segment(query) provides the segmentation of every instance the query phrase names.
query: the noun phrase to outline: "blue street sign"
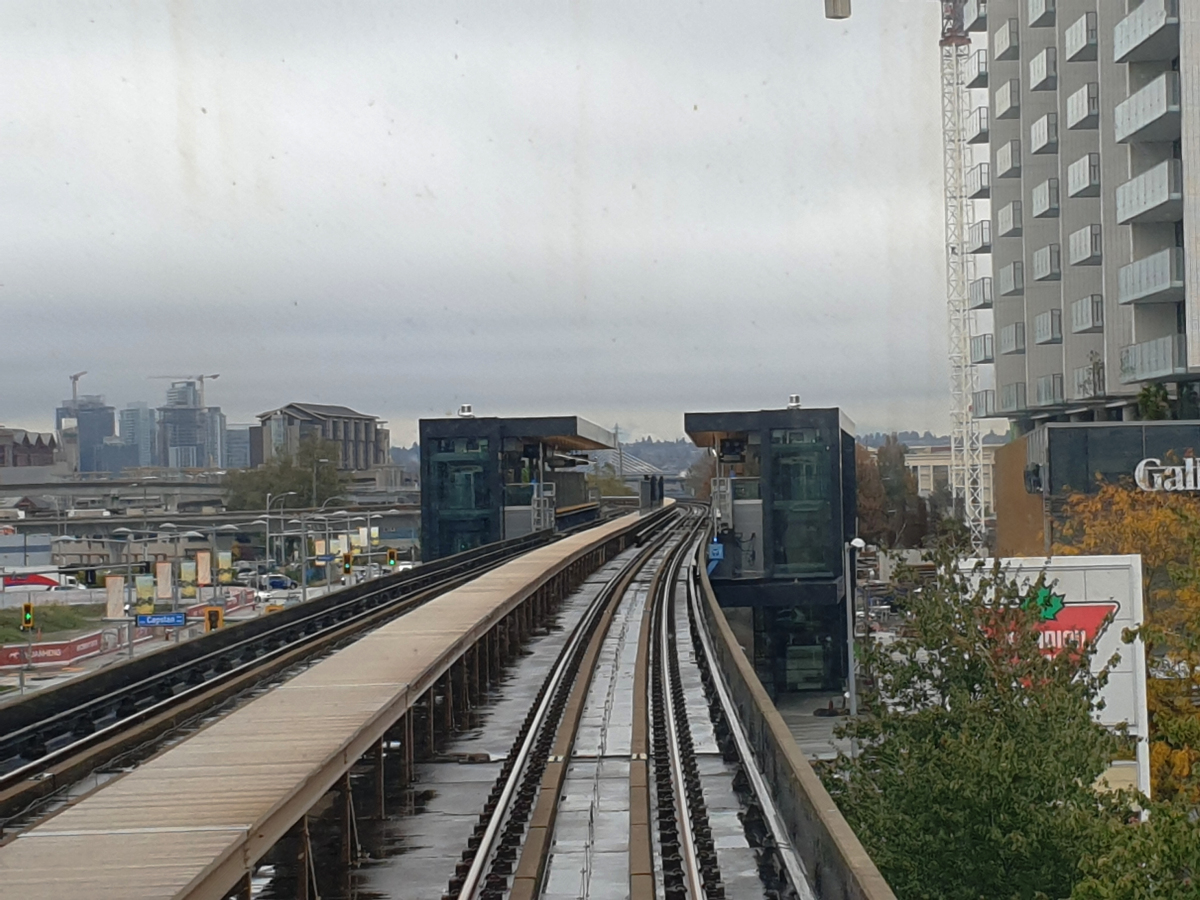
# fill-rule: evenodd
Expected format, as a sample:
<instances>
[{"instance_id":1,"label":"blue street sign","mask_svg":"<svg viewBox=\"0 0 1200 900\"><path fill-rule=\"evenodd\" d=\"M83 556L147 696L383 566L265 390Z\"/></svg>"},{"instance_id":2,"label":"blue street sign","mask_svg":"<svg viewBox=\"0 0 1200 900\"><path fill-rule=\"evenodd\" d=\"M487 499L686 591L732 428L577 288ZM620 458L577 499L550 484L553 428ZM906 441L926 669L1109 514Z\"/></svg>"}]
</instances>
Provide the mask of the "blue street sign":
<instances>
[{"instance_id":1,"label":"blue street sign","mask_svg":"<svg viewBox=\"0 0 1200 900\"><path fill-rule=\"evenodd\" d=\"M724 559L724 545L715 542L708 545L708 558L715 561Z\"/></svg>"},{"instance_id":2,"label":"blue street sign","mask_svg":"<svg viewBox=\"0 0 1200 900\"><path fill-rule=\"evenodd\" d=\"M186 616L184 612L175 612L173 613L145 614L137 614L137 627L183 627L186 623Z\"/></svg>"}]
</instances>

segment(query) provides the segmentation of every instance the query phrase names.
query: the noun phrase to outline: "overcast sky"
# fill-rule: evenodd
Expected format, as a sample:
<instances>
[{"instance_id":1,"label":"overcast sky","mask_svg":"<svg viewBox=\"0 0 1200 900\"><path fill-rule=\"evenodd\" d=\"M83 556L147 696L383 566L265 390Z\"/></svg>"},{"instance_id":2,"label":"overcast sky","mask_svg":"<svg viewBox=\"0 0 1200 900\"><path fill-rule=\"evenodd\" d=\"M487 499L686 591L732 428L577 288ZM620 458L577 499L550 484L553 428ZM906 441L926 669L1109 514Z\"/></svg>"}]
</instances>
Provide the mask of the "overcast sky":
<instances>
[{"instance_id":1,"label":"overcast sky","mask_svg":"<svg viewBox=\"0 0 1200 900\"><path fill-rule=\"evenodd\" d=\"M9 0L0 6L0 193L0 423L47 429L75 371L88 370L79 387L120 407L133 400L163 401L164 374L221 373L206 393L236 423L289 401L340 403L389 419L394 444L413 440L416 419L472 403L478 414L576 413L635 434L679 437L685 410L773 407L797 391L806 405L841 405L861 429L945 429L948 424L936 2L855 0L853 19L825 21L820 0L517 2L63 2Z\"/></svg>"}]
</instances>

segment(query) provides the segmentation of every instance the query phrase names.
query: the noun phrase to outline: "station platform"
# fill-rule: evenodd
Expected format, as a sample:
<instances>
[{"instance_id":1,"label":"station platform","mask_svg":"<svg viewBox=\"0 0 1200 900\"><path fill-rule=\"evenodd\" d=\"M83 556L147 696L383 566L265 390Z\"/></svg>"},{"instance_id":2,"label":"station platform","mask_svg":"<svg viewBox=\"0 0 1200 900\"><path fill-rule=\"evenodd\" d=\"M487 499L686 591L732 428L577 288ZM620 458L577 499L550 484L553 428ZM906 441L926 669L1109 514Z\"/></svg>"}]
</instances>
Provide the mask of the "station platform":
<instances>
[{"instance_id":1,"label":"station platform","mask_svg":"<svg viewBox=\"0 0 1200 900\"><path fill-rule=\"evenodd\" d=\"M65 897L131 900L171 898L223 898L243 880L256 864L443 676L497 625L557 579L593 563L602 547L635 531L645 518L632 513L532 551L434 599L379 628L214 722L0 847L0 879L5 895L31 900L60 900Z\"/></svg>"}]
</instances>

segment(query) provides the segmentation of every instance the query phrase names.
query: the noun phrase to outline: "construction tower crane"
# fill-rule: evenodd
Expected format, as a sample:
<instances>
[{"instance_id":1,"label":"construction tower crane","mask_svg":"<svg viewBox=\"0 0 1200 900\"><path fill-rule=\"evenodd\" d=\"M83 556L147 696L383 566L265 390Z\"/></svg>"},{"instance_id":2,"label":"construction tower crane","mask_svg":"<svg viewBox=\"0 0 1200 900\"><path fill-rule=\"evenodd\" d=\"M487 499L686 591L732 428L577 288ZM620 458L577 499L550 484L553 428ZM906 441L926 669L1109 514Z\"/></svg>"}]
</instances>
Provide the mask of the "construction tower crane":
<instances>
[{"instance_id":1,"label":"construction tower crane","mask_svg":"<svg viewBox=\"0 0 1200 900\"><path fill-rule=\"evenodd\" d=\"M974 220L974 205L966 191L966 174L972 154L967 141L967 126L971 108L967 71L972 42L964 24L964 0L938 0L941 5L940 51L946 258L946 296L949 330L948 350L951 382L951 446L950 485L957 510L968 529L973 550L982 552L986 543L982 443L978 420L972 414L979 373L971 361L972 318L969 308L969 287L974 274L974 262L967 250L967 237ZM825 0L826 18L843 19L850 16L850 0Z\"/></svg>"},{"instance_id":2,"label":"construction tower crane","mask_svg":"<svg viewBox=\"0 0 1200 900\"><path fill-rule=\"evenodd\" d=\"M201 409L207 409L205 398L205 383L206 379L214 380L220 377L219 373L215 374L187 375L168 375L150 376L154 379L163 379L195 381L199 383L199 404Z\"/></svg>"},{"instance_id":3,"label":"construction tower crane","mask_svg":"<svg viewBox=\"0 0 1200 900\"><path fill-rule=\"evenodd\" d=\"M78 382L84 375L88 374L87 371L83 371L70 375L69 377L72 387L72 402L74 407L78 408Z\"/></svg>"}]
</instances>

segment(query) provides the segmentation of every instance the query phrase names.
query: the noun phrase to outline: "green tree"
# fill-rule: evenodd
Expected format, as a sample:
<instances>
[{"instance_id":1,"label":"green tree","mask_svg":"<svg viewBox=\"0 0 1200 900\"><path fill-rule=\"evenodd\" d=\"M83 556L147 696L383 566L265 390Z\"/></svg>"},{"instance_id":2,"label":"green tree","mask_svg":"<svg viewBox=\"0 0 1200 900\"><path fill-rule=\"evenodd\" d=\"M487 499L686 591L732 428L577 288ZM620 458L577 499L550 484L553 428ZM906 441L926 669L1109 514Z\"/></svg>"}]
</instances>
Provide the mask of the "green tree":
<instances>
[{"instance_id":1,"label":"green tree","mask_svg":"<svg viewBox=\"0 0 1200 900\"><path fill-rule=\"evenodd\" d=\"M856 443L856 471L858 534L869 543L886 547L892 546L893 538L887 514L888 503L876 458L865 446Z\"/></svg>"},{"instance_id":2,"label":"green tree","mask_svg":"<svg viewBox=\"0 0 1200 900\"><path fill-rule=\"evenodd\" d=\"M1151 383L1145 385L1139 392L1137 396L1137 404L1140 418L1146 420L1162 420L1171 418L1171 408L1166 386L1160 383Z\"/></svg>"},{"instance_id":3,"label":"green tree","mask_svg":"<svg viewBox=\"0 0 1200 900\"><path fill-rule=\"evenodd\" d=\"M1146 821L1133 817L1126 821L1111 820L1099 850L1085 851L1080 866L1082 877L1071 895L1071 900L1195 900L1200 894L1200 823L1195 810L1179 803L1157 803L1148 805Z\"/></svg>"},{"instance_id":4,"label":"green tree","mask_svg":"<svg viewBox=\"0 0 1200 900\"><path fill-rule=\"evenodd\" d=\"M685 481L689 490L695 498L706 501L711 499L711 482L716 474L716 457L707 451L688 467Z\"/></svg>"},{"instance_id":5,"label":"green tree","mask_svg":"<svg viewBox=\"0 0 1200 900\"><path fill-rule=\"evenodd\" d=\"M855 759L841 755L821 773L830 793L899 898L946 898L950 900L1067 898L1080 877L1084 853L1096 848L1107 824L1128 814L1127 797L1096 794L1092 783L1121 749L1121 739L1092 720L1092 711L1105 677L1091 674L1087 647L1048 656L1038 650L1038 584L1026 591L995 569L964 573L958 566L960 548L946 541L930 557L936 564L936 577L901 598L909 621L901 639L886 648L874 643L860 652L867 677L860 718L840 730L861 748Z\"/></svg>"},{"instance_id":6,"label":"green tree","mask_svg":"<svg viewBox=\"0 0 1200 900\"><path fill-rule=\"evenodd\" d=\"M301 442L295 457L288 455L279 456L257 468L231 472L226 477L226 505L228 509L249 510L261 510L265 507L268 493L276 497L291 491L295 493L281 502L283 506L296 508L320 506L325 500L342 494L348 480L337 470L338 444L327 441L310 439ZM314 496L314 472L316 492Z\"/></svg>"}]
</instances>

